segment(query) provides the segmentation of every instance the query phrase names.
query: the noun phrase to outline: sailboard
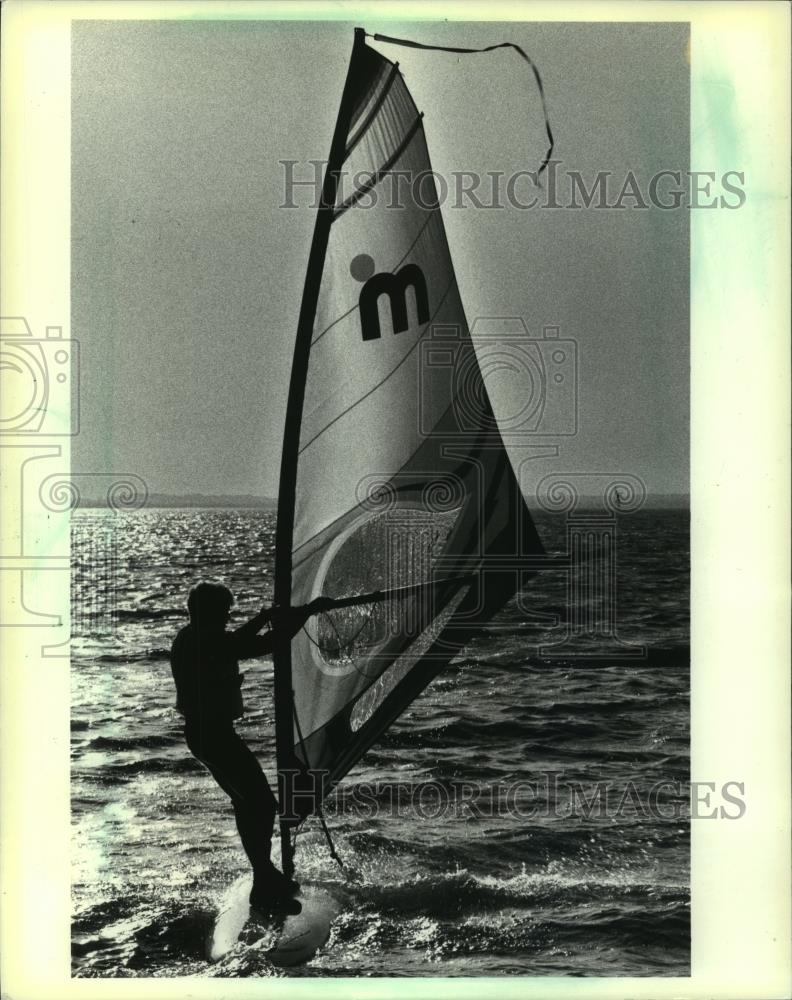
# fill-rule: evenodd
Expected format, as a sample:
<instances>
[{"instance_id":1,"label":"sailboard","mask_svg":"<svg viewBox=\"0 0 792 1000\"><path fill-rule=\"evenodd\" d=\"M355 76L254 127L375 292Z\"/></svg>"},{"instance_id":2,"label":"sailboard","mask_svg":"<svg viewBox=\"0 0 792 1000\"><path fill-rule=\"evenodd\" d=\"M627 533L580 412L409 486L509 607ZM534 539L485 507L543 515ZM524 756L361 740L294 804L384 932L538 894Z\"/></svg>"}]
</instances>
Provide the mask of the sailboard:
<instances>
[{"instance_id":1,"label":"sailboard","mask_svg":"<svg viewBox=\"0 0 792 1000\"><path fill-rule=\"evenodd\" d=\"M280 967L296 966L310 960L327 941L330 935L332 921L339 909L338 900L320 888L309 885L302 886L296 898L301 904L300 913L285 915L262 915L250 907L249 896L253 882L252 875L244 875L237 879L226 892L207 936L206 955L209 962L217 962L232 951L247 928L252 939L264 942L264 954L273 965Z\"/></svg>"},{"instance_id":2,"label":"sailboard","mask_svg":"<svg viewBox=\"0 0 792 1000\"><path fill-rule=\"evenodd\" d=\"M329 609L311 617L293 639L281 641L273 652L281 845L284 872L294 872L294 833L309 816L321 813L322 802L384 732L448 664L473 633L492 618L534 573L544 551L499 432L467 325L438 201L422 119L397 64L366 44L364 31L357 28L322 187L298 321L284 432L276 531L275 602L283 607L304 605L323 596ZM383 194L384 184L397 173L423 177L419 189L406 185L397 204Z\"/></svg>"}]
</instances>

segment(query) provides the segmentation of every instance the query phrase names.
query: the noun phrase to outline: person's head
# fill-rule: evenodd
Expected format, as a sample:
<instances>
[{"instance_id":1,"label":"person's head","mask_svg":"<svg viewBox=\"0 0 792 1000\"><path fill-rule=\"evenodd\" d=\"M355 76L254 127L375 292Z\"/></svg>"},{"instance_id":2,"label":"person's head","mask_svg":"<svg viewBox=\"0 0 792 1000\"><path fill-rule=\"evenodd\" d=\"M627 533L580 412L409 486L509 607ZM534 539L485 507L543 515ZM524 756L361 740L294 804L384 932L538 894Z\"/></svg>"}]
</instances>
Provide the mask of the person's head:
<instances>
[{"instance_id":1,"label":"person's head","mask_svg":"<svg viewBox=\"0 0 792 1000\"><path fill-rule=\"evenodd\" d=\"M198 627L224 627L228 621L230 610L234 602L234 597L230 590L222 584L206 581L201 581L192 588L189 594L187 604L191 622Z\"/></svg>"}]
</instances>

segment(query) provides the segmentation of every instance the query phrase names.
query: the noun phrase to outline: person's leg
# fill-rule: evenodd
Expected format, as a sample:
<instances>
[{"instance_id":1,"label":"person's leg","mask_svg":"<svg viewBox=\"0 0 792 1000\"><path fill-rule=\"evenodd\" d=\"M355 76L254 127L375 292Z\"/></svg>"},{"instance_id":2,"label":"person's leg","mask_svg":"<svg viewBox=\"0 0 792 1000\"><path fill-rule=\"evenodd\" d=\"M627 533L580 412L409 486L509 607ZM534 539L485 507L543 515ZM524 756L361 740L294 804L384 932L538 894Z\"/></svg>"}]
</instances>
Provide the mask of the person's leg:
<instances>
[{"instance_id":1,"label":"person's leg","mask_svg":"<svg viewBox=\"0 0 792 1000\"><path fill-rule=\"evenodd\" d=\"M261 878L271 866L270 856L273 827L277 809L277 803L258 761L255 756L235 733L235 738L229 741L219 767L212 765L210 769L218 782L230 796L242 845L250 861L256 878Z\"/></svg>"},{"instance_id":2,"label":"person's leg","mask_svg":"<svg viewBox=\"0 0 792 1000\"><path fill-rule=\"evenodd\" d=\"M273 825L277 810L277 803L257 758L232 728L198 738L188 738L188 745L191 751L207 768L231 800L241 841L253 869L255 890L267 894L293 892L298 884L287 878L272 865L270 854Z\"/></svg>"}]
</instances>

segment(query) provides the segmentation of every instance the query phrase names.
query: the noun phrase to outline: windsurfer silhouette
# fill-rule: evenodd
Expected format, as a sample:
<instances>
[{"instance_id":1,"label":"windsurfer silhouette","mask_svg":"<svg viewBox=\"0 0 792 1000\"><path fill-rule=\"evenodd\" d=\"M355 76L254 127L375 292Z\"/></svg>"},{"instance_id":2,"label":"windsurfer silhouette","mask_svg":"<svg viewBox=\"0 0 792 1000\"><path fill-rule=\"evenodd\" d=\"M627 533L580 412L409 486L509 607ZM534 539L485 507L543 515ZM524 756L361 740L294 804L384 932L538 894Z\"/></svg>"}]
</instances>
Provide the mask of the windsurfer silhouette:
<instances>
[{"instance_id":1,"label":"windsurfer silhouette","mask_svg":"<svg viewBox=\"0 0 792 1000\"><path fill-rule=\"evenodd\" d=\"M325 603L321 598L308 605L291 609L265 608L234 632L225 630L234 598L229 588L217 583L202 582L193 587L187 600L190 622L174 638L170 658L177 694L176 708L185 718L184 738L190 751L209 771L231 800L241 841L253 870L254 880L250 896L251 906L268 911L300 913L300 903L292 897L300 886L275 867L270 858L273 825L278 803L255 755L236 732L233 724L243 713L239 660L268 655L284 632L293 637L311 614L322 609Z\"/></svg>"}]
</instances>

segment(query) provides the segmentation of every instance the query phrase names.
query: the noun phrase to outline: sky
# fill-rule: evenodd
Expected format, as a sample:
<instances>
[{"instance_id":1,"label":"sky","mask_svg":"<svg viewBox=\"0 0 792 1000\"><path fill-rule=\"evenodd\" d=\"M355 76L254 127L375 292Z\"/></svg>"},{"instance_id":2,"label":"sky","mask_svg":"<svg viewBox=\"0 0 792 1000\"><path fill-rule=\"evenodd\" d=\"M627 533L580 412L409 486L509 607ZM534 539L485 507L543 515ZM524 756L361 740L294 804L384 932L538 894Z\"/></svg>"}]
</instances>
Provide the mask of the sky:
<instances>
[{"instance_id":1,"label":"sky","mask_svg":"<svg viewBox=\"0 0 792 1000\"><path fill-rule=\"evenodd\" d=\"M71 452L74 470L136 473L153 492L276 495L291 355L315 213L305 190L294 195L297 208L285 208L283 159L297 161L300 176L310 176L309 162L327 156L351 47L352 22L206 21L75 22L72 52L72 336L80 340L81 429ZM623 209L444 207L444 220L468 321L490 317L521 318L533 338L549 325L574 344L578 365L576 434L558 440L559 457L537 463L537 471L620 472L642 477L650 493L686 493L689 473L689 211L635 208L628 198ZM612 171L611 204L631 170L645 193L653 173L688 169L689 91L686 24L386 23L366 23L367 30L443 45L481 46L509 40L522 46L541 71L555 143L559 201L568 202L568 171L579 171L590 185L597 171ZM378 45L383 54L398 60L423 119L436 173L535 170L545 150L539 98L528 67L511 51L461 56ZM521 391L512 379L494 404L509 409L509 394ZM543 195L526 180L516 191L520 199Z\"/></svg>"}]
</instances>

